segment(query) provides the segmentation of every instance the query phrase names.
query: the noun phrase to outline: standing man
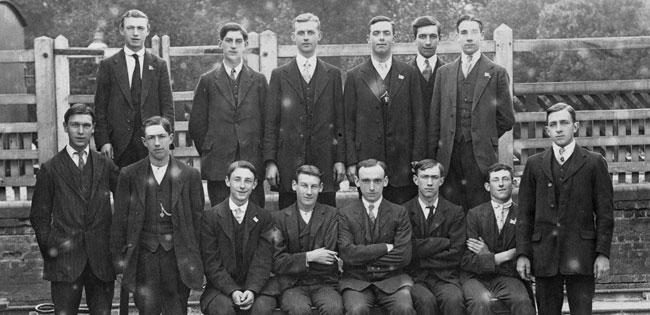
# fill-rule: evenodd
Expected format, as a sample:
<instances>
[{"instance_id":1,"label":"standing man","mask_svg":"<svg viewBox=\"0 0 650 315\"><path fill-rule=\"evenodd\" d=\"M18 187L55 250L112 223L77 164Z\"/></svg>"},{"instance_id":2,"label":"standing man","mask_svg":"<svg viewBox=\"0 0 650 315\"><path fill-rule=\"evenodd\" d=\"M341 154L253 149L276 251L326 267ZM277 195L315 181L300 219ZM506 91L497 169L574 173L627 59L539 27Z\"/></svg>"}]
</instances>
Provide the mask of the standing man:
<instances>
[{"instance_id":1,"label":"standing man","mask_svg":"<svg viewBox=\"0 0 650 315\"><path fill-rule=\"evenodd\" d=\"M36 178L30 216L30 222L35 231L37 241L44 260L44 279L51 282L51 294L56 314L77 314L82 294L82 289L86 289L86 301L92 314L110 314L114 290L115 273L112 267L108 239L112 216L110 201L110 192L115 190L118 170L111 160L89 149L89 143L94 131L95 123L93 109L83 104L75 104L68 109L64 116L64 131L68 134L69 142L66 147L51 159L42 164Z\"/></svg>"},{"instance_id":2,"label":"standing man","mask_svg":"<svg viewBox=\"0 0 650 315\"><path fill-rule=\"evenodd\" d=\"M432 16L420 16L411 23L415 43L418 50L416 57L411 60L410 65L420 70L420 82L425 114L425 121L428 121L431 101L436 74L438 69L445 64L438 57L436 53L437 47L440 39L441 29L440 23Z\"/></svg>"},{"instance_id":3,"label":"standing man","mask_svg":"<svg viewBox=\"0 0 650 315\"><path fill-rule=\"evenodd\" d=\"M141 126L143 121L152 116L162 116L174 124L174 110L171 86L167 64L164 60L146 51L145 42L150 30L148 16L138 10L129 10L123 15L119 26L120 34L124 37L125 47L113 56L103 60L100 64L97 76L97 85L94 101L97 118L97 126L95 134L95 144L102 154L114 160L120 168L136 162L147 156L148 152L140 140L143 136Z\"/></svg>"},{"instance_id":4,"label":"standing man","mask_svg":"<svg viewBox=\"0 0 650 315\"><path fill-rule=\"evenodd\" d=\"M344 90L346 151L347 175L350 182L355 181L357 162L368 159L376 159L388 162L387 176L388 182L384 194L385 199L400 205L417 195L417 188L411 181L411 164L425 157L426 150L424 110L418 72L415 68L397 60L391 56L394 37L394 23L386 16L377 16L370 19L368 41L371 51L371 58L362 64L348 71Z\"/></svg>"},{"instance_id":5,"label":"standing man","mask_svg":"<svg viewBox=\"0 0 650 315\"><path fill-rule=\"evenodd\" d=\"M463 207L465 211L490 200L490 196L483 187L484 175L488 167L498 161L498 149L499 137L512 128L515 120L508 74L504 68L494 63L481 53L479 46L484 37L482 22L475 17L463 14L457 21L458 41L462 51L461 56L453 62L444 66L437 72L436 76L429 120L429 147L432 155L448 170L442 190L442 195L450 201Z\"/></svg>"},{"instance_id":6,"label":"standing man","mask_svg":"<svg viewBox=\"0 0 650 315\"><path fill-rule=\"evenodd\" d=\"M260 315L271 315L276 305L275 297L260 294L269 279L273 262L273 220L270 213L248 200L257 183L257 176L255 167L247 161L235 161L228 166L225 183L230 190L230 197L205 212L201 226L201 253L207 281L207 285L200 299L201 312L208 315L235 315L240 310L250 310L251 314Z\"/></svg>"},{"instance_id":7,"label":"standing man","mask_svg":"<svg viewBox=\"0 0 650 315\"><path fill-rule=\"evenodd\" d=\"M510 166L502 164L494 164L488 168L484 186L490 193L491 201L482 204L470 210L467 215L467 248L464 253L461 265L463 269L463 292L467 300L467 310L469 315L491 315L490 300L496 298L504 302L512 314L525 315L535 315L536 311L528 293L528 289L519 277L516 268L516 251L515 240L517 216L517 205L513 203L511 198L513 187L513 171Z\"/></svg>"},{"instance_id":8,"label":"standing man","mask_svg":"<svg viewBox=\"0 0 650 315\"><path fill-rule=\"evenodd\" d=\"M266 78L243 63L243 53L248 45L248 32L238 23L227 23L221 28L219 44L223 51L223 63L215 69L202 75L196 88L189 123L189 133L201 158L201 178L208 181L208 193L212 207L229 198L230 190L224 180L229 165L238 160L250 161L258 170L263 170L262 146L264 127L264 105L267 88ZM254 190L251 196L252 201L262 207L265 201L264 197L263 176L257 179L260 183Z\"/></svg>"},{"instance_id":9,"label":"standing man","mask_svg":"<svg viewBox=\"0 0 650 315\"><path fill-rule=\"evenodd\" d=\"M314 165L324 172L322 178L323 192L317 194L319 202L335 207L338 184L344 179L345 173L344 111L342 93L341 70L316 57L316 48L322 36L319 18L311 13L305 13L297 16L293 21L294 30L290 36L298 48L298 55L290 62L274 70L271 75L265 121L264 158L267 165L266 177L271 186L279 186L279 209L283 209L296 202L296 193L292 191L294 171L303 164Z\"/></svg>"},{"instance_id":10,"label":"standing man","mask_svg":"<svg viewBox=\"0 0 650 315\"><path fill-rule=\"evenodd\" d=\"M356 184L361 190L362 197L339 211L339 227L338 244L344 272L339 282L339 289L342 294L345 309L349 315L369 314L371 307L377 305L387 310L389 314L400 315L415 315L410 292L414 281L403 271L411 259L411 226L407 212L403 207L382 198L383 188L387 186L389 179L385 174L386 163L371 159L359 162L357 171Z\"/></svg>"},{"instance_id":11,"label":"standing man","mask_svg":"<svg viewBox=\"0 0 650 315\"><path fill-rule=\"evenodd\" d=\"M439 196L439 187L444 183L444 168L438 161L426 159L415 164L413 179L418 188L418 196L407 202L404 206L408 212L413 231L412 239L413 257L408 269L409 274L415 283L412 292L414 306L418 314L464 314L464 299L459 280L459 271L466 235L466 226L463 209Z\"/></svg>"},{"instance_id":12,"label":"standing man","mask_svg":"<svg viewBox=\"0 0 650 315\"><path fill-rule=\"evenodd\" d=\"M610 270L609 258L613 229L613 188L606 161L601 155L586 150L575 143L574 134L579 128L574 109L567 104L559 103L547 108L547 125L544 129L553 142L552 148L528 158L522 178L519 193L520 208L516 234L517 270L522 278L530 279L533 274L536 280L536 296L540 314L560 314L563 301L563 287L565 283L571 314L591 314L596 279L603 279Z\"/></svg>"},{"instance_id":13,"label":"standing man","mask_svg":"<svg viewBox=\"0 0 650 315\"><path fill-rule=\"evenodd\" d=\"M337 315L342 315L344 311L342 299L337 290L337 286L339 278L337 246L338 228L338 220L336 208L316 202L323 187L321 179L323 175L317 167L310 165L304 165L299 167L295 173L295 179L292 183L292 187L297 196L297 202L282 210L274 213L275 224L282 234L280 240L276 243L274 265L274 272L282 290L281 301L281 308L289 314L311 314L311 306L318 308L320 314Z\"/></svg>"},{"instance_id":14,"label":"standing man","mask_svg":"<svg viewBox=\"0 0 650 315\"><path fill-rule=\"evenodd\" d=\"M115 197L115 213L113 220L111 235L111 250L114 260L114 265L118 273L123 273L122 286L133 293L135 303L141 314L187 314L187 305L190 289L201 289L203 282L203 272L198 245L200 226L200 219L203 212L204 200L203 190L199 172L170 156L170 146L173 140L172 124L166 118L155 116L143 121L143 143L149 151L148 157L121 170Z\"/></svg>"}]
</instances>

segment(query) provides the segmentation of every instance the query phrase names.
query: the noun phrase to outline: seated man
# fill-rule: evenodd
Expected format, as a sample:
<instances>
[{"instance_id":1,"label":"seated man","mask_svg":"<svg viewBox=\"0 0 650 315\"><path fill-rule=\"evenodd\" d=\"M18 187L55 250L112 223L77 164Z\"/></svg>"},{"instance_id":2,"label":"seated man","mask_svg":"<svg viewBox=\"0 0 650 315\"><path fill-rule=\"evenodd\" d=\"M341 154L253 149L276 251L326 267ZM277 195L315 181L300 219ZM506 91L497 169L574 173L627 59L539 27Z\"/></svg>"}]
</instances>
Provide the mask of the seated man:
<instances>
[{"instance_id":1,"label":"seated man","mask_svg":"<svg viewBox=\"0 0 650 315\"><path fill-rule=\"evenodd\" d=\"M383 188L389 183L385 172L386 166L385 162L369 159L357 163L355 183L361 190L362 198L339 211L339 227L338 244L344 272L339 283L339 289L342 293L343 303L348 315L369 314L372 305L381 306L391 314L398 315L415 315L410 294L413 282L403 269L411 260L411 226L407 212L403 207L383 199L382 194Z\"/></svg>"},{"instance_id":2,"label":"seated man","mask_svg":"<svg viewBox=\"0 0 650 315\"><path fill-rule=\"evenodd\" d=\"M414 306L418 314L433 314L460 315L464 314L464 299L461 288L458 274L464 247L466 228L463 208L439 196L439 189L444 181L444 168L442 164L432 159L425 159L415 164L413 179L418 188L418 196L404 204L409 214L413 231L412 241L413 251L413 258L407 270L415 282L412 292Z\"/></svg>"},{"instance_id":3,"label":"seated man","mask_svg":"<svg viewBox=\"0 0 650 315\"><path fill-rule=\"evenodd\" d=\"M281 211L273 213L276 228L280 230L281 236L275 244L274 270L282 292L281 299L281 308L289 314L311 314L311 306L315 306L321 314L343 314L343 302L337 288L339 278L337 249L338 221L336 208L317 202L318 195L323 190L322 173L316 166L308 165L303 165L296 170L295 179L292 183L292 188L296 193L297 198L296 202Z\"/></svg>"},{"instance_id":4,"label":"seated man","mask_svg":"<svg viewBox=\"0 0 650 315\"><path fill-rule=\"evenodd\" d=\"M515 238L517 215L517 205L511 202L513 171L510 166L502 164L494 164L488 168L488 173L484 187L490 193L491 201L482 204L470 210L467 215L467 249L464 254L461 265L463 269L463 283L462 287L467 301L467 314L492 314L489 307L490 299L497 298L505 303L510 309L512 314L523 315L532 315L536 314L534 307L526 287L519 277L516 267L516 245Z\"/></svg>"},{"instance_id":5,"label":"seated man","mask_svg":"<svg viewBox=\"0 0 650 315\"><path fill-rule=\"evenodd\" d=\"M270 213L248 200L257 183L255 167L248 161L236 161L229 165L225 183L230 189L230 197L207 211L203 215L201 227L201 253L207 282L207 286L200 299L201 312L208 315L235 314L242 310L249 310L253 314L271 314L276 305L275 298L259 294L271 275L273 248L272 241L273 223Z\"/></svg>"}]
</instances>

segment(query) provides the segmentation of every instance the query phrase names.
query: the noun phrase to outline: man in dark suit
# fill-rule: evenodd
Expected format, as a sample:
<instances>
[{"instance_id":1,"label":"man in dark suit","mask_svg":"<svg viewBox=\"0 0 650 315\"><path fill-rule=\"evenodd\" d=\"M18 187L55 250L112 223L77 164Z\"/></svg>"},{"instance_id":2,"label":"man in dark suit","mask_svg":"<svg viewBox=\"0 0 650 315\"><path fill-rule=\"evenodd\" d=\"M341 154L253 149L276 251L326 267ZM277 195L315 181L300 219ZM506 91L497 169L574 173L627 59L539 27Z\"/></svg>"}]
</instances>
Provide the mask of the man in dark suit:
<instances>
[{"instance_id":1,"label":"man in dark suit","mask_svg":"<svg viewBox=\"0 0 650 315\"><path fill-rule=\"evenodd\" d=\"M466 229L463 210L460 206L453 204L439 196L439 187L444 183L444 168L439 162L429 159L425 159L415 164L413 179L418 188L418 196L407 202L404 206L408 212L413 232L412 238L413 258L407 270L415 283L412 292L414 306L418 314L464 314L464 299L461 289L458 273L465 241Z\"/></svg>"},{"instance_id":2,"label":"man in dark suit","mask_svg":"<svg viewBox=\"0 0 650 315\"><path fill-rule=\"evenodd\" d=\"M463 292L467 301L467 312L471 315L491 315L490 302L492 298L496 298L504 302L512 314L523 315L535 315L536 311L528 293L528 289L519 277L516 268L516 255L515 236L517 217L517 205L513 203L511 197L513 186L513 171L510 166L502 164L494 164L488 168L484 186L490 193L491 201L482 204L470 210L467 215L467 248L464 253L461 264L463 272L461 277Z\"/></svg>"},{"instance_id":3,"label":"man in dark suit","mask_svg":"<svg viewBox=\"0 0 650 315\"><path fill-rule=\"evenodd\" d=\"M170 146L173 140L172 124L164 117L155 116L145 120L142 126L144 137L142 141L149 151L148 157L121 170L115 196L115 211L111 232L111 250L116 271L123 274L122 287L133 293L135 303L141 314L186 314L190 289L201 289L203 281L203 268L201 262L198 243L200 227L200 219L203 212L204 200L203 190L199 172L170 156Z\"/></svg>"},{"instance_id":4,"label":"man in dark suit","mask_svg":"<svg viewBox=\"0 0 650 315\"><path fill-rule=\"evenodd\" d=\"M124 37L125 45L118 53L102 61L99 66L94 103L97 116L97 123L95 135L95 144L103 155L113 159L120 168L136 162L147 156L148 152L141 142L142 132L140 127L143 121L152 116L164 116L174 125L174 110L171 85L167 65L164 60L146 51L145 46L145 41L150 29L148 17L142 12L138 10L129 10L122 17L119 28L120 34Z\"/></svg>"},{"instance_id":5,"label":"man in dark suit","mask_svg":"<svg viewBox=\"0 0 650 315\"><path fill-rule=\"evenodd\" d=\"M432 16L420 16L415 19L411 25L413 33L413 38L419 53L408 63L412 66L416 68L420 71L420 82L425 114L425 121L428 121L429 113L436 73L439 68L445 64L436 54L437 47L440 39L441 29L440 23Z\"/></svg>"},{"instance_id":6,"label":"man in dark suit","mask_svg":"<svg viewBox=\"0 0 650 315\"><path fill-rule=\"evenodd\" d=\"M563 287L565 283L571 314L591 314L596 279L603 279L609 271L609 259L613 228L613 188L606 161L600 154L591 152L577 145L573 136L579 127L573 107L560 102L547 109L547 125L544 129L553 142L552 148L530 157L527 162L521 181L519 193L520 209L518 216L516 237L517 255L517 270L522 278L529 279L533 273L536 280L536 297L540 314L560 314L563 301Z\"/></svg>"},{"instance_id":7,"label":"man in dark suit","mask_svg":"<svg viewBox=\"0 0 650 315\"><path fill-rule=\"evenodd\" d=\"M229 198L230 190L225 183L226 171L231 163L238 160L250 161L259 170L263 169L262 145L264 128L264 105L267 88L266 78L243 63L243 53L248 44L248 32L238 23L226 23L220 30L220 45L223 51L223 63L213 70L202 75L196 87L189 122L189 133L201 158L201 178L208 181L208 192L211 205L214 206ZM265 200L264 195L263 178L260 174L259 181L251 196L252 201L263 208Z\"/></svg>"},{"instance_id":8,"label":"man in dark suit","mask_svg":"<svg viewBox=\"0 0 650 315\"><path fill-rule=\"evenodd\" d=\"M201 225L201 254L207 280L207 285L200 299L201 312L208 315L228 315L238 313L242 310L250 310L251 314L262 315L271 314L276 305L275 297L260 294L265 286L270 276L273 262L273 220L270 213L248 200L257 183L257 176L255 167L247 161L235 161L229 165L225 182L230 191L230 197L205 212Z\"/></svg>"},{"instance_id":9,"label":"man in dark suit","mask_svg":"<svg viewBox=\"0 0 650 315\"><path fill-rule=\"evenodd\" d=\"M311 305L315 306L321 314L339 315L344 313L342 299L337 290L337 286L339 278L337 246L338 228L338 220L336 208L317 202L318 195L323 188L321 179L323 175L317 167L310 165L303 165L297 169L292 185L297 195L297 202L273 214L276 228L280 230L281 236L275 244L274 272L282 290L281 301L281 308L289 314L311 314Z\"/></svg>"},{"instance_id":10,"label":"man in dark suit","mask_svg":"<svg viewBox=\"0 0 650 315\"><path fill-rule=\"evenodd\" d=\"M356 182L362 193L362 198L339 211L339 227L338 244L344 272L339 282L339 289L342 293L344 306L348 315L369 314L371 307L377 305L387 310L389 314L404 314L415 315L410 292L414 281L403 271L411 259L411 225L406 211L402 206L394 204L382 197L383 188L388 184L388 178L385 174L386 164L381 161L370 159L358 163Z\"/></svg>"},{"instance_id":11,"label":"man in dark suit","mask_svg":"<svg viewBox=\"0 0 650 315\"><path fill-rule=\"evenodd\" d=\"M67 146L50 160L42 163L36 179L31 208L30 219L44 262L44 279L51 282L51 294L56 314L77 314L83 289L86 289L86 301L92 314L110 314L114 290L115 274L111 264L108 239L112 215L110 200L110 192L115 190L118 170L112 161L89 149L89 144L95 126L93 110L83 104L75 104L68 109L64 116L64 131L68 134L69 142Z\"/></svg>"},{"instance_id":12,"label":"man in dark suit","mask_svg":"<svg viewBox=\"0 0 650 315\"><path fill-rule=\"evenodd\" d=\"M345 177L344 111L342 93L341 70L316 57L316 48L322 36L318 17L310 13L305 13L296 17L293 21L294 30L291 36L299 51L295 59L273 71L271 75L265 121L264 158L267 164L266 177L271 186L279 186L279 209L283 209L296 201L296 195L292 190L293 173L300 165L307 164L314 165L323 171L323 192L318 194L319 202L335 207L337 186Z\"/></svg>"},{"instance_id":13,"label":"man in dark suit","mask_svg":"<svg viewBox=\"0 0 650 315\"><path fill-rule=\"evenodd\" d=\"M441 192L443 196L453 203L460 205L466 210L490 200L490 196L483 187L484 174L489 166L498 161L498 147L499 137L512 128L515 120L508 74L504 68L494 63L480 51L479 45L484 36L482 22L473 16L463 15L457 20L458 42L462 50L461 56L453 62L440 68L436 75L429 122L429 144L430 154L443 164L448 171Z\"/></svg>"},{"instance_id":14,"label":"man in dark suit","mask_svg":"<svg viewBox=\"0 0 650 315\"><path fill-rule=\"evenodd\" d=\"M369 23L368 43L371 48L371 57L367 61L347 72L344 93L345 115L345 135L347 172L348 180L353 183L356 173L356 164L360 161L368 159L387 161L389 167L386 171L389 182L384 192L384 198L400 205L417 194L417 188L411 181L411 167L413 162L424 158L426 151L426 141L424 113L418 70L392 57L392 51L394 31L394 24L389 18L382 16L375 16Z\"/></svg>"}]
</instances>

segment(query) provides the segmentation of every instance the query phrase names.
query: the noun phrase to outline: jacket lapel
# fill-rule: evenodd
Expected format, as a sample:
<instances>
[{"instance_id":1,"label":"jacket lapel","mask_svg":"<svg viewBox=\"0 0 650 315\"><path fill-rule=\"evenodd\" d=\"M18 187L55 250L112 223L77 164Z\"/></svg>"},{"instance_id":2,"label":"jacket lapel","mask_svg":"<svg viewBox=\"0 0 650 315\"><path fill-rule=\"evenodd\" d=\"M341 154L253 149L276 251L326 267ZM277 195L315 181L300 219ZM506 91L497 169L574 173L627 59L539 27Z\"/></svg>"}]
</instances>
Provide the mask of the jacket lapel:
<instances>
[{"instance_id":1,"label":"jacket lapel","mask_svg":"<svg viewBox=\"0 0 650 315\"><path fill-rule=\"evenodd\" d=\"M403 72L405 69L404 65L398 62L393 58L392 63L390 74L391 76L389 91L390 98L394 98L397 94L402 86L404 82L404 76Z\"/></svg>"},{"instance_id":2,"label":"jacket lapel","mask_svg":"<svg viewBox=\"0 0 650 315\"><path fill-rule=\"evenodd\" d=\"M382 201L379 205L377 213L377 219L376 217L375 227L373 231L373 238L375 241L379 239L381 234L380 235L380 231L383 231L383 227L387 222L389 217L393 215L390 209L386 207L384 200L382 200Z\"/></svg>"},{"instance_id":3,"label":"jacket lapel","mask_svg":"<svg viewBox=\"0 0 650 315\"><path fill-rule=\"evenodd\" d=\"M326 64L319 59L317 59L316 76L311 80L315 80L314 84L315 88L314 99L314 103L318 102L319 97L327 85L330 77L329 75L330 67L326 66Z\"/></svg>"},{"instance_id":4,"label":"jacket lapel","mask_svg":"<svg viewBox=\"0 0 650 315\"><path fill-rule=\"evenodd\" d=\"M153 56L149 53L145 51L142 72L142 88L140 100L140 104L144 104L151 86L156 79L154 66L152 64Z\"/></svg>"},{"instance_id":5,"label":"jacket lapel","mask_svg":"<svg viewBox=\"0 0 650 315\"><path fill-rule=\"evenodd\" d=\"M544 152L542 159L542 170L546 175L551 182L553 181L553 177L551 167L552 163L551 159L555 158L554 157L553 150L554 149L550 148Z\"/></svg>"},{"instance_id":6,"label":"jacket lapel","mask_svg":"<svg viewBox=\"0 0 650 315\"><path fill-rule=\"evenodd\" d=\"M461 61L460 57L458 57L450 68L446 68L447 71L454 71L450 77L454 79L450 80L446 80L444 83L451 99L451 105L452 107L451 112L455 114L457 110L457 93L459 79L459 75L463 75L460 73ZM455 120L453 123L455 124Z\"/></svg>"},{"instance_id":7,"label":"jacket lapel","mask_svg":"<svg viewBox=\"0 0 650 315\"><path fill-rule=\"evenodd\" d=\"M285 74L286 74L284 78L289 84L293 88L304 102L304 97L300 81L302 78L296 59L294 58L285 70Z\"/></svg>"},{"instance_id":8,"label":"jacket lapel","mask_svg":"<svg viewBox=\"0 0 650 315\"><path fill-rule=\"evenodd\" d=\"M55 156L57 162L52 164L56 173L57 173L59 177L63 178L64 182L67 183L78 196L80 198L85 200L81 192L79 184L75 178L69 166L70 164L74 165L74 163L68 154L65 148Z\"/></svg>"},{"instance_id":9,"label":"jacket lapel","mask_svg":"<svg viewBox=\"0 0 650 315\"><path fill-rule=\"evenodd\" d=\"M425 222L423 213L420 205L418 201L416 200L414 204L410 209L410 214L411 222L416 224L412 224L413 231L413 235L423 235L426 230L427 229L423 229Z\"/></svg>"},{"instance_id":10,"label":"jacket lapel","mask_svg":"<svg viewBox=\"0 0 650 315\"><path fill-rule=\"evenodd\" d=\"M236 107L234 99L234 95L232 93L228 80L228 75L225 70L225 68L222 63L214 73L215 79L215 83L221 93L225 98L231 105L231 106Z\"/></svg>"},{"instance_id":11,"label":"jacket lapel","mask_svg":"<svg viewBox=\"0 0 650 315\"><path fill-rule=\"evenodd\" d=\"M257 216L259 209L254 203L250 202L248 204L248 208L245 215L244 219L246 223L245 224L245 230L243 238L243 248L245 252L247 246L250 236L252 230L256 227L258 220Z\"/></svg>"},{"instance_id":12,"label":"jacket lapel","mask_svg":"<svg viewBox=\"0 0 650 315\"><path fill-rule=\"evenodd\" d=\"M114 66L118 83L121 90L123 94L126 98L130 107L133 108L133 101L131 97L131 94L129 80L129 75L126 63L126 57L125 53L122 48L114 60Z\"/></svg>"},{"instance_id":13,"label":"jacket lapel","mask_svg":"<svg viewBox=\"0 0 650 315\"><path fill-rule=\"evenodd\" d=\"M477 70L477 78L475 88L473 95L472 110L476 107L492 75L491 71L493 66L486 61L487 57L485 55L481 55L481 57L478 62L476 66Z\"/></svg>"},{"instance_id":14,"label":"jacket lapel","mask_svg":"<svg viewBox=\"0 0 650 315\"><path fill-rule=\"evenodd\" d=\"M182 191L185 182L182 175L182 170L178 164L179 163L175 158L170 157L169 165L170 169L168 171L169 178L172 189L171 202L172 209L174 209L178 201Z\"/></svg>"},{"instance_id":15,"label":"jacket lapel","mask_svg":"<svg viewBox=\"0 0 650 315\"><path fill-rule=\"evenodd\" d=\"M247 65L243 65L240 75L240 80L238 89L238 93L237 106L239 107L246 96L252 85L252 72Z\"/></svg>"},{"instance_id":16,"label":"jacket lapel","mask_svg":"<svg viewBox=\"0 0 650 315\"><path fill-rule=\"evenodd\" d=\"M317 235L319 230L323 223L324 219L324 208L318 203L316 203L314 210L313 208L312 216L310 220L310 243L314 240L316 235ZM312 245L314 244L309 244Z\"/></svg>"},{"instance_id":17,"label":"jacket lapel","mask_svg":"<svg viewBox=\"0 0 650 315\"><path fill-rule=\"evenodd\" d=\"M431 235L434 232L445 222L448 209L448 205L446 200L445 200L441 197L439 197L438 205L434 214L433 220L432 221L428 227L428 231L427 235Z\"/></svg>"},{"instance_id":18,"label":"jacket lapel","mask_svg":"<svg viewBox=\"0 0 650 315\"><path fill-rule=\"evenodd\" d=\"M86 222L92 222L92 218L93 219L97 209L97 207L90 206L90 201L93 200L96 191L99 185L100 179L102 178L105 164L105 160L99 158L99 154L91 149L89 157L92 159L93 170L92 177L91 195L88 201L89 206L87 212L86 218Z\"/></svg>"},{"instance_id":19,"label":"jacket lapel","mask_svg":"<svg viewBox=\"0 0 650 315\"><path fill-rule=\"evenodd\" d=\"M217 214L220 218L218 222L221 226L222 230L226 236L230 241L231 247L234 251L235 247L235 241L233 237L233 229L234 231L233 222L231 216L231 211L229 208L229 204L228 199L221 203L222 206L218 210Z\"/></svg>"},{"instance_id":20,"label":"jacket lapel","mask_svg":"<svg viewBox=\"0 0 650 315\"><path fill-rule=\"evenodd\" d=\"M586 152L581 147L576 144L573 154L570 158L571 160L566 171L566 175L564 178L563 182L567 181L571 176L585 164L585 158Z\"/></svg>"},{"instance_id":21,"label":"jacket lapel","mask_svg":"<svg viewBox=\"0 0 650 315\"><path fill-rule=\"evenodd\" d=\"M363 227L364 232L365 232L364 236L365 244L372 244L372 228L369 223L369 222L363 202L359 199L354 202L358 204L352 209L355 211L354 216L355 220L359 226Z\"/></svg>"},{"instance_id":22,"label":"jacket lapel","mask_svg":"<svg viewBox=\"0 0 650 315\"><path fill-rule=\"evenodd\" d=\"M295 217L296 205L294 202L294 206L284 210L285 217L284 218L286 224L288 236L285 240L289 243L289 247L292 253L300 252L299 242L290 242L291 236L299 236L299 231L297 218Z\"/></svg>"},{"instance_id":23,"label":"jacket lapel","mask_svg":"<svg viewBox=\"0 0 650 315\"><path fill-rule=\"evenodd\" d=\"M148 159L144 159L139 162L140 164L137 169L136 184L136 188L143 208L146 207L146 188L149 177L149 168L150 168Z\"/></svg>"},{"instance_id":24,"label":"jacket lapel","mask_svg":"<svg viewBox=\"0 0 650 315\"><path fill-rule=\"evenodd\" d=\"M380 94L379 85L376 81L376 72L374 68L370 59L368 59L361 69L361 77L362 81L366 84L378 101L380 100Z\"/></svg>"}]
</instances>

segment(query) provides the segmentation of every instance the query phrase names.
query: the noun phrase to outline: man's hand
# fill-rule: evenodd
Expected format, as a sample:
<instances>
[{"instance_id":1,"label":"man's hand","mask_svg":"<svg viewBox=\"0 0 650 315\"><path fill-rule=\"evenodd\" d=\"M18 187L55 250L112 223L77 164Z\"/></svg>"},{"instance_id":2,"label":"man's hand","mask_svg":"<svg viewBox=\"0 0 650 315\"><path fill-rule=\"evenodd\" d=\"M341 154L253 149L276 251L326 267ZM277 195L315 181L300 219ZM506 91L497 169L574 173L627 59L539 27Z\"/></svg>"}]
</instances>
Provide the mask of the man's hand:
<instances>
[{"instance_id":1,"label":"man's hand","mask_svg":"<svg viewBox=\"0 0 650 315\"><path fill-rule=\"evenodd\" d=\"M601 254L599 254L596 259L593 266L594 270L594 277L598 280L600 280L604 278L609 273L610 265L609 258Z\"/></svg>"},{"instance_id":2,"label":"man's hand","mask_svg":"<svg viewBox=\"0 0 650 315\"><path fill-rule=\"evenodd\" d=\"M495 264L498 265L511 260L515 258L516 252L516 250L517 249L513 248L499 253L496 253L494 256Z\"/></svg>"},{"instance_id":3,"label":"man's hand","mask_svg":"<svg viewBox=\"0 0 650 315\"><path fill-rule=\"evenodd\" d=\"M387 252L389 252L393 250L394 246L393 244L386 244L387 246Z\"/></svg>"},{"instance_id":4,"label":"man's hand","mask_svg":"<svg viewBox=\"0 0 650 315\"><path fill-rule=\"evenodd\" d=\"M520 256L517 260L517 271L522 279L530 281L532 281L531 268L530 261L527 257L523 256Z\"/></svg>"},{"instance_id":5,"label":"man's hand","mask_svg":"<svg viewBox=\"0 0 650 315\"><path fill-rule=\"evenodd\" d=\"M337 260L337 252L329 250L323 247L307 252L306 257L308 263L314 262L317 263L328 265L334 264Z\"/></svg>"},{"instance_id":6,"label":"man's hand","mask_svg":"<svg viewBox=\"0 0 650 315\"><path fill-rule=\"evenodd\" d=\"M254 300L254 294L251 290L247 290L243 292L241 304L239 306L241 310L247 310L251 308L253 304Z\"/></svg>"},{"instance_id":7,"label":"man's hand","mask_svg":"<svg viewBox=\"0 0 650 315\"><path fill-rule=\"evenodd\" d=\"M357 174L356 171L356 166L354 165L352 165L347 167L347 173L346 171L347 178L350 184L351 185L355 185L355 179Z\"/></svg>"},{"instance_id":8,"label":"man's hand","mask_svg":"<svg viewBox=\"0 0 650 315\"><path fill-rule=\"evenodd\" d=\"M338 162L333 165L333 180L336 185L337 185L345 179L346 173L345 166L342 162Z\"/></svg>"},{"instance_id":9,"label":"man's hand","mask_svg":"<svg viewBox=\"0 0 650 315\"><path fill-rule=\"evenodd\" d=\"M241 306L243 298L243 292L236 290L231 294L231 298L234 304L238 306Z\"/></svg>"},{"instance_id":10,"label":"man's hand","mask_svg":"<svg viewBox=\"0 0 650 315\"><path fill-rule=\"evenodd\" d=\"M490 253L488 246L487 246L480 236L479 239L477 239L471 238L467 239L466 243L469 250L476 254L486 254Z\"/></svg>"},{"instance_id":11,"label":"man's hand","mask_svg":"<svg viewBox=\"0 0 650 315\"><path fill-rule=\"evenodd\" d=\"M113 152L113 148L111 143L107 143L103 145L101 149L101 154L107 157L108 158L113 159L114 157Z\"/></svg>"},{"instance_id":12,"label":"man's hand","mask_svg":"<svg viewBox=\"0 0 650 315\"><path fill-rule=\"evenodd\" d=\"M269 183L270 187L277 187L279 184L280 179L279 178L279 171L276 164L274 162L270 162L267 164L266 171L266 178Z\"/></svg>"}]
</instances>

